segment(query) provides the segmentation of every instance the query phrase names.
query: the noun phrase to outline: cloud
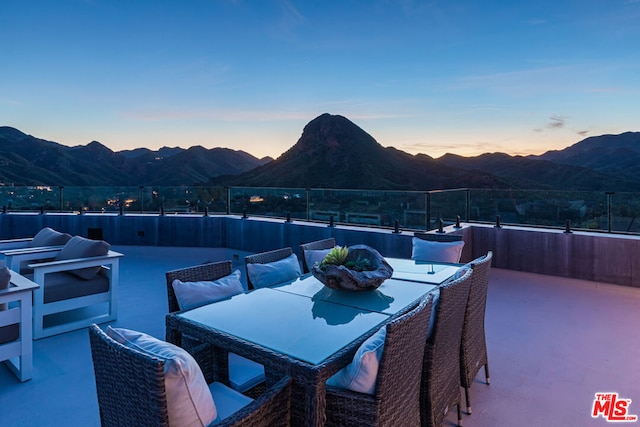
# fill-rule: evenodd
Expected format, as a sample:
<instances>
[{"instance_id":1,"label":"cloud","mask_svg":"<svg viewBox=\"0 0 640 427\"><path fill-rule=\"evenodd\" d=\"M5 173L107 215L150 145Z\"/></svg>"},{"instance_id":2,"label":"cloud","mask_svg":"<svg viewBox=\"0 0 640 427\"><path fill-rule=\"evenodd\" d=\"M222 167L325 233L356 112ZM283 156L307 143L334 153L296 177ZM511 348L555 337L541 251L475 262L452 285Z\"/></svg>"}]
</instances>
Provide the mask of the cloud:
<instances>
[{"instance_id":1,"label":"cloud","mask_svg":"<svg viewBox=\"0 0 640 427\"><path fill-rule=\"evenodd\" d=\"M281 0L277 3L280 10L279 18L268 27L268 31L274 38L290 42L294 42L298 40L296 34L296 30L308 22L304 15L300 13L292 3L290 0Z\"/></svg>"},{"instance_id":2,"label":"cloud","mask_svg":"<svg viewBox=\"0 0 640 427\"><path fill-rule=\"evenodd\" d=\"M583 137L588 135L589 131L587 130L584 130L580 131L576 131L577 134L583 136Z\"/></svg>"},{"instance_id":3,"label":"cloud","mask_svg":"<svg viewBox=\"0 0 640 427\"><path fill-rule=\"evenodd\" d=\"M564 128L565 124L565 118L558 116L552 116L551 118L550 116L550 121L547 126L548 128L553 129L560 129Z\"/></svg>"}]
</instances>

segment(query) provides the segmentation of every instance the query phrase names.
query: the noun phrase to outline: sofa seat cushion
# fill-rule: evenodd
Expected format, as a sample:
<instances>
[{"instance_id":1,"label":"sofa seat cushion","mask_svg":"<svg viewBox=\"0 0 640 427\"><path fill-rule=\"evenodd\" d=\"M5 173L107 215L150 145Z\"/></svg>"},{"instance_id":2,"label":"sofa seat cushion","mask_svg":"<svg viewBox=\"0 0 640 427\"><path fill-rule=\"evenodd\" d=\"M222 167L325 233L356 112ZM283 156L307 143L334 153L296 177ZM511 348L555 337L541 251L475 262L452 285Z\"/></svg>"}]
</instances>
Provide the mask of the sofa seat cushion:
<instances>
[{"instance_id":1,"label":"sofa seat cushion","mask_svg":"<svg viewBox=\"0 0 640 427\"><path fill-rule=\"evenodd\" d=\"M98 274L91 280L85 280L67 272L56 272L54 273L49 273L45 275L44 292L44 303L48 303L90 295L107 292L109 289L109 278L102 274ZM33 274L25 276L33 281Z\"/></svg>"},{"instance_id":2,"label":"sofa seat cushion","mask_svg":"<svg viewBox=\"0 0 640 427\"><path fill-rule=\"evenodd\" d=\"M19 323L14 323L16 324L12 324L4 326L0 326L0 345L13 341L17 340L19 337Z\"/></svg>"}]
</instances>

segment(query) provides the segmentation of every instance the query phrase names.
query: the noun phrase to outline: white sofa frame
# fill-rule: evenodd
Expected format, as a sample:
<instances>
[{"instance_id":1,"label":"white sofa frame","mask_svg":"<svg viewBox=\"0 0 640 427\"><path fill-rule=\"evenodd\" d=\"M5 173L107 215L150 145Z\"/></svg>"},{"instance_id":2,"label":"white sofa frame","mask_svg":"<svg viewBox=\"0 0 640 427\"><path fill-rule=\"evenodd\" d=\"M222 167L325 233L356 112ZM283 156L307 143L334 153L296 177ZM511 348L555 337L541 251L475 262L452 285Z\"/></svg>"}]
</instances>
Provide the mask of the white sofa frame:
<instances>
[{"instance_id":1,"label":"white sofa frame","mask_svg":"<svg viewBox=\"0 0 640 427\"><path fill-rule=\"evenodd\" d=\"M16 273L12 273L11 283L8 289L0 290L0 303L7 303L8 309L0 312L0 326L6 326L19 323L19 334L18 339L0 344L0 360L4 362L20 381L24 382L32 378L33 355L32 350L32 291L38 288L37 284Z\"/></svg>"},{"instance_id":2,"label":"white sofa frame","mask_svg":"<svg viewBox=\"0 0 640 427\"><path fill-rule=\"evenodd\" d=\"M29 264L28 267L34 270L33 282L41 286L33 292L33 338L38 339L87 327L94 323L101 323L111 321L117 318L119 271L119 260L124 254L109 250L108 255L83 258L63 260ZM97 274L105 274L109 280L109 288L106 292L47 303L44 302L44 292L46 284L46 274L60 272L95 266L101 266L101 271ZM45 328L44 321L46 316L95 305L107 302L108 309L104 312Z\"/></svg>"},{"instance_id":3,"label":"white sofa frame","mask_svg":"<svg viewBox=\"0 0 640 427\"><path fill-rule=\"evenodd\" d=\"M19 273L24 262L54 258L64 246L44 246L42 247L33 247L15 248L7 250L0 250L0 253L5 256L5 264L9 269Z\"/></svg>"}]
</instances>

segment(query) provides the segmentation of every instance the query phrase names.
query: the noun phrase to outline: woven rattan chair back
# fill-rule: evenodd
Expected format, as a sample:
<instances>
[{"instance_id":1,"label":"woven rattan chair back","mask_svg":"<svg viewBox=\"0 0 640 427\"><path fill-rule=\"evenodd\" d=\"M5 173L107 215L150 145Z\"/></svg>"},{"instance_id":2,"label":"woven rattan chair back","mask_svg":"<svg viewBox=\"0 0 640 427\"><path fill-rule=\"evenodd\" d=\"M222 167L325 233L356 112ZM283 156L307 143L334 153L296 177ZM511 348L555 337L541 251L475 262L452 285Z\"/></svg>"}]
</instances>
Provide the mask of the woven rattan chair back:
<instances>
[{"instance_id":1,"label":"woven rattan chair back","mask_svg":"<svg viewBox=\"0 0 640 427\"><path fill-rule=\"evenodd\" d=\"M421 407L421 426L441 426L449 409L457 405L459 426L462 422L460 404L461 403L459 354L465 311L472 279L472 269L469 269L462 277L440 286L438 302L434 305L435 312L435 322L431 335L427 341L424 359L420 401Z\"/></svg>"},{"instance_id":2,"label":"woven rattan chair back","mask_svg":"<svg viewBox=\"0 0 640 427\"><path fill-rule=\"evenodd\" d=\"M172 284L175 279L185 282L208 281L213 281L219 279L232 273L232 261L225 260L217 262L203 264L186 268L169 271L165 273L168 301L168 306L169 314L180 310ZM207 381L213 381L213 378L218 376L218 366L227 366L227 353L223 352L214 353L214 350L211 346L203 343L190 337L176 334L177 344L191 353L201 367L206 376ZM214 354L218 356L219 360L214 360ZM170 338L167 334L166 339L170 342Z\"/></svg>"},{"instance_id":3,"label":"woven rattan chair back","mask_svg":"<svg viewBox=\"0 0 640 427\"><path fill-rule=\"evenodd\" d=\"M485 331L485 314L490 270L492 259L492 254L490 250L484 257L472 262L473 274L465 315L462 337L460 355L461 384L465 391L465 397L468 414L471 414L471 408L469 390L479 370L484 366L486 383L490 385L489 367Z\"/></svg>"},{"instance_id":4,"label":"woven rattan chair back","mask_svg":"<svg viewBox=\"0 0 640 427\"><path fill-rule=\"evenodd\" d=\"M420 408L419 399L423 357L432 306L431 296L427 296L419 305L409 312L392 321L387 325L386 336L382 358L379 367L375 395L370 395L334 387L327 387L326 402L327 426L385 426L418 425L420 421Z\"/></svg>"},{"instance_id":5,"label":"woven rattan chair back","mask_svg":"<svg viewBox=\"0 0 640 427\"><path fill-rule=\"evenodd\" d=\"M166 280L168 300L168 306L169 314L180 310L179 308L175 293L172 285L173 281L177 279L183 282L212 281L219 279L232 273L232 262L228 260L210 263L165 272Z\"/></svg>"},{"instance_id":6,"label":"woven rattan chair back","mask_svg":"<svg viewBox=\"0 0 640 427\"><path fill-rule=\"evenodd\" d=\"M125 346L113 340L104 333L96 324L89 326L90 344L94 369L101 424L103 427L118 426L169 426L164 379L164 361L150 356Z\"/></svg>"},{"instance_id":7,"label":"woven rattan chair back","mask_svg":"<svg viewBox=\"0 0 640 427\"><path fill-rule=\"evenodd\" d=\"M316 250L331 249L336 246L336 241L334 237L324 239L302 244L300 246L302 257L302 261L303 273L309 273L311 266L307 265L305 254L305 251L310 250Z\"/></svg>"},{"instance_id":8,"label":"woven rattan chair back","mask_svg":"<svg viewBox=\"0 0 640 427\"><path fill-rule=\"evenodd\" d=\"M440 242L448 242L463 241L463 235L449 234L433 233L415 232L414 236L422 240Z\"/></svg>"},{"instance_id":9,"label":"woven rattan chair back","mask_svg":"<svg viewBox=\"0 0 640 427\"><path fill-rule=\"evenodd\" d=\"M164 379L164 361L120 344L109 337L95 324L89 327L90 343L94 368L101 423L102 427L123 426L150 427L169 427L169 420ZM288 427L291 423L291 377L285 376L278 381L248 405L216 424L221 427Z\"/></svg>"},{"instance_id":10,"label":"woven rattan chair back","mask_svg":"<svg viewBox=\"0 0 640 427\"><path fill-rule=\"evenodd\" d=\"M291 247L287 247L279 249L253 254L245 257L245 269L248 264L256 263L260 264L264 264L277 261L288 257L292 255L293 251ZM255 289L250 279L247 268L246 273L248 289Z\"/></svg>"}]
</instances>

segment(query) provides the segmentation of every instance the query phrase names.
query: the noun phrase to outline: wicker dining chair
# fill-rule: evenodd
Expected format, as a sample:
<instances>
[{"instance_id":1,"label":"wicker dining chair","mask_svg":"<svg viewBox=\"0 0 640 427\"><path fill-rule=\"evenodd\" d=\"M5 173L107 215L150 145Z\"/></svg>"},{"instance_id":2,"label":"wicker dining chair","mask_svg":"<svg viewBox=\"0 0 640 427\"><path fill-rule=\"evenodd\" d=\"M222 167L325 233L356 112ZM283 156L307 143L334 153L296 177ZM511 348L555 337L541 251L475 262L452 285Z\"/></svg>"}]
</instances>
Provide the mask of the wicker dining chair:
<instances>
[{"instance_id":1,"label":"wicker dining chair","mask_svg":"<svg viewBox=\"0 0 640 427\"><path fill-rule=\"evenodd\" d=\"M300 246L302 257L302 261L303 273L309 273L312 266L307 264L306 259L305 252L311 250L318 250L331 249L336 246L336 241L334 237L324 239L302 244Z\"/></svg>"},{"instance_id":2,"label":"wicker dining chair","mask_svg":"<svg viewBox=\"0 0 640 427\"><path fill-rule=\"evenodd\" d=\"M89 327L89 334L101 423L102 427L121 426L137 426L170 427L165 386L164 360L152 356L119 343L110 337L95 324ZM246 406L220 421L216 426L290 426L290 408L291 378L283 377L276 384Z\"/></svg>"},{"instance_id":3,"label":"wicker dining chair","mask_svg":"<svg viewBox=\"0 0 640 427\"><path fill-rule=\"evenodd\" d=\"M326 410L327 426L412 426L420 424L420 406L419 399L423 357L432 306L431 296L427 296L412 310L387 324L386 335L382 357L380 361L374 396L332 386L326 387Z\"/></svg>"},{"instance_id":4,"label":"wicker dining chair","mask_svg":"<svg viewBox=\"0 0 640 427\"><path fill-rule=\"evenodd\" d=\"M441 427L450 407L456 405L458 413L458 425L462 426L459 357L463 323L473 272L471 268L462 277L439 286L439 296L437 301L434 305L435 317L433 328L431 334L427 340L423 368L420 397L421 415L421 426Z\"/></svg>"},{"instance_id":5,"label":"wicker dining chair","mask_svg":"<svg viewBox=\"0 0 640 427\"><path fill-rule=\"evenodd\" d=\"M460 352L461 385L465 390L467 413L471 414L471 408L469 390L479 370L484 366L486 383L490 385L489 367L485 331L485 314L490 270L492 259L492 252L490 251L484 256L471 262L473 273L471 285L465 315Z\"/></svg>"},{"instance_id":6,"label":"wicker dining chair","mask_svg":"<svg viewBox=\"0 0 640 427\"><path fill-rule=\"evenodd\" d=\"M212 374L217 378L229 378L232 384L239 384L235 388L239 391L255 397L264 391L264 369L258 364L240 356L223 352L219 348L216 354L211 346L188 336L181 336L181 347L190 352L207 375ZM173 286L173 281L177 279L184 282L215 281L232 273L233 267L231 260L212 262L165 272L169 313L173 313L180 310ZM218 364L227 366L228 370L223 373ZM209 377L207 381L211 382L214 378Z\"/></svg>"},{"instance_id":7,"label":"wicker dining chair","mask_svg":"<svg viewBox=\"0 0 640 427\"><path fill-rule=\"evenodd\" d=\"M248 264L265 264L281 260L290 256L294 253L291 247L284 247L286 248L277 249L269 251L253 254L245 257L245 269ZM251 281L249 273L247 268L246 272L248 289L254 289L254 285Z\"/></svg>"}]
</instances>

